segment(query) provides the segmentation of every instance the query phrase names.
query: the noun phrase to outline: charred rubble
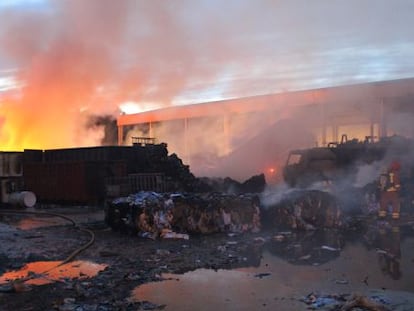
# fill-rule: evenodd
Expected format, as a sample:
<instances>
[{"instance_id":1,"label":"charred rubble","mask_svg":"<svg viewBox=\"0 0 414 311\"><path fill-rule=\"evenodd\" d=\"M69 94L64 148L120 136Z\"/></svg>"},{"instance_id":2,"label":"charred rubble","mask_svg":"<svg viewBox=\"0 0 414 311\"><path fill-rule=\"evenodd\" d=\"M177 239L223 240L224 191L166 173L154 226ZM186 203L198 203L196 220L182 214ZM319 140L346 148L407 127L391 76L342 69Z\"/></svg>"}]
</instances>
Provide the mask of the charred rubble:
<instances>
[{"instance_id":1,"label":"charred rubble","mask_svg":"<svg viewBox=\"0 0 414 311\"><path fill-rule=\"evenodd\" d=\"M218 192L230 193L234 194L253 193L262 193L266 187L266 183L265 176L263 173L251 177L243 182L239 182L229 177L223 178L210 178L202 177L204 178L199 178L199 182L204 185L204 190L211 192L213 191Z\"/></svg>"},{"instance_id":2,"label":"charred rubble","mask_svg":"<svg viewBox=\"0 0 414 311\"><path fill-rule=\"evenodd\" d=\"M106 210L106 222L113 230L133 234L138 233L142 236L154 238L160 237L169 238L188 238L189 234L233 233L258 232L263 229L307 231L322 228L345 228L344 215L341 211L338 202L330 193L316 190L305 193L299 192L289 194L277 204L265 206L261 203L261 193L230 194L221 192L215 192L199 194L193 193L169 193L141 192L124 197L119 197L108 203Z\"/></svg>"},{"instance_id":3,"label":"charred rubble","mask_svg":"<svg viewBox=\"0 0 414 311\"><path fill-rule=\"evenodd\" d=\"M270 203L264 192L266 185L264 174L256 175L241 183L230 178L196 178L176 155L169 156L173 159L171 170L164 170L167 176L174 176L175 180L181 181L180 185L167 192L137 192L133 195L121 197L109 202L107 210L107 222L115 230L134 232L141 231L139 221L141 213L147 218L148 227L155 235L160 235L161 230L156 230L159 214L171 213L170 217L169 230L185 234L203 234L221 232L257 232L263 228L269 229L307 231L321 228L354 229L363 224L359 216L375 214L378 207L378 182L379 168L398 155L406 169L402 178L402 189L401 193L403 210L410 206L412 201L411 189L413 183L412 164L408 156L414 144L411 140L405 140L399 137L394 137L374 142L369 141L361 142L352 140L325 147L293 151L291 155L301 155L301 160L297 163L288 164L285 168L284 175L288 188L278 194L279 198ZM289 177L298 179L303 178L314 181L306 187L301 183L302 187L294 187ZM172 202L170 211L165 206L167 201Z\"/></svg>"},{"instance_id":4,"label":"charred rubble","mask_svg":"<svg viewBox=\"0 0 414 311\"><path fill-rule=\"evenodd\" d=\"M154 238L158 237L169 238L188 238L187 234L206 234L222 232L258 232L261 228L259 197L255 194L236 195L212 192L207 194L181 193L164 194L153 192L140 192L135 194L113 200L106 209L106 222L113 230L131 233L139 233L144 236Z\"/></svg>"},{"instance_id":5,"label":"charred rubble","mask_svg":"<svg viewBox=\"0 0 414 311\"><path fill-rule=\"evenodd\" d=\"M278 203L270 204L263 212L264 216L263 218L264 224L268 227L272 227L284 229L312 230L318 228L338 228L342 226L343 222L343 216L338 201L331 193L318 190L310 190L305 192L300 190L295 190L284 196Z\"/></svg>"}]
</instances>

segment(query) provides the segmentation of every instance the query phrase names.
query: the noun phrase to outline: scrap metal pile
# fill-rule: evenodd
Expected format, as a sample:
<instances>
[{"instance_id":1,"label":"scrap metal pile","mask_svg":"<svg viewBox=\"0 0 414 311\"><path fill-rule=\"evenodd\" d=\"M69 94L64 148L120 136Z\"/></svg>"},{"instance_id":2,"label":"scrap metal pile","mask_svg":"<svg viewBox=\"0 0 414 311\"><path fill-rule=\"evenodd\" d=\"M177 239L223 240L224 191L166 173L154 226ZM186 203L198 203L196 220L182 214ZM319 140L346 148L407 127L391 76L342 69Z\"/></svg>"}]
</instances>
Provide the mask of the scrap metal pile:
<instances>
[{"instance_id":1,"label":"scrap metal pile","mask_svg":"<svg viewBox=\"0 0 414 311\"><path fill-rule=\"evenodd\" d=\"M140 192L126 197L118 198L109 203L106 209L106 222L113 230L131 233L138 233L142 236L153 238L159 237L168 238L188 238L187 234L205 234L221 232L257 232L261 229L260 212L260 202L258 196L253 194L235 195L219 193L199 194L176 193L168 194L163 194L152 192Z\"/></svg>"}]
</instances>

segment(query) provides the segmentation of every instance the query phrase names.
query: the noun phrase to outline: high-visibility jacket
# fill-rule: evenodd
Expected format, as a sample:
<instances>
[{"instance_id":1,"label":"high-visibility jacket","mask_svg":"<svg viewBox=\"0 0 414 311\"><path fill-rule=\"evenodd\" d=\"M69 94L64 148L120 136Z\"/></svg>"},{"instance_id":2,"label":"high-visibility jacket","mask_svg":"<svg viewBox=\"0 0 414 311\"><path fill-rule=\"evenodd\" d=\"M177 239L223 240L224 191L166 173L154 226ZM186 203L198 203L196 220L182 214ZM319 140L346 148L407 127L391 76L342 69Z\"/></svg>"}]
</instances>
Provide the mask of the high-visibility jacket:
<instances>
[{"instance_id":1,"label":"high-visibility jacket","mask_svg":"<svg viewBox=\"0 0 414 311\"><path fill-rule=\"evenodd\" d=\"M390 170L387 174L383 174L381 177L381 188L383 191L390 192L394 192L399 191L401 186L400 183L400 179L399 172L394 170Z\"/></svg>"}]
</instances>

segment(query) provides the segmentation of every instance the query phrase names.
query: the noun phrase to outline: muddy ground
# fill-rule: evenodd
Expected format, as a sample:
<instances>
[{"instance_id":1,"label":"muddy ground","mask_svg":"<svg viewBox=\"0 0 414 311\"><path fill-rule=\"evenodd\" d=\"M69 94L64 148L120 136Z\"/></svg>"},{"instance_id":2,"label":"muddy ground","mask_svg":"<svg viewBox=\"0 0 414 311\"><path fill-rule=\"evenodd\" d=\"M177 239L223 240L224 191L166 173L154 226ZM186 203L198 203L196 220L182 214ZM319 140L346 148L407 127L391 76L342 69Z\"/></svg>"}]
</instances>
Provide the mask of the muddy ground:
<instances>
[{"instance_id":1,"label":"muddy ground","mask_svg":"<svg viewBox=\"0 0 414 311\"><path fill-rule=\"evenodd\" d=\"M94 233L95 239L91 246L76 256L76 260L84 260L107 265L108 266L95 277L86 279L80 278L38 286L26 286L18 292L6 285L1 286L0 300L1 310L128 310L151 309L158 307L145 303L133 303L128 301L131 291L140 284L160 280L161 274L166 272L179 273L190 271L198 268L225 269L246 266L251 247L257 247L257 238L260 234L247 234L231 237L239 242L233 245L226 245L228 236L224 234L208 236L193 236L188 240L152 240L114 232L103 223L103 212L91 210L87 213L82 213L61 209L53 211L78 220L82 228L88 228ZM91 237L87 232L80 231L67 222L59 220L63 224L47 226L47 216L36 217L43 227L29 228L38 225L32 215L18 216L7 215L2 217L0 224L0 273L21 268L28 262L65 260L73 252L90 241ZM219 247L226 244L225 252ZM257 262L260 258L252 259ZM21 230L18 226L26 228Z\"/></svg>"},{"instance_id":2,"label":"muddy ground","mask_svg":"<svg viewBox=\"0 0 414 311\"><path fill-rule=\"evenodd\" d=\"M75 260L83 260L108 265L94 277L88 278L83 275L73 279L69 278L44 285L24 285L8 283L0 286L0 310L78 310L155 310L165 308L146 301L134 302L130 300L131 291L141 284L162 280L162 273L182 273L200 268L217 269L225 269L254 266L259 266L261 258L260 249L267 238L277 236L277 232L245 233L231 236L231 244L229 234L217 234L205 236L191 236L189 240L151 240L114 232L105 225L103 212L95 209L57 209L43 210L43 212L55 212L63 214L75 220L81 228L86 228L94 232L94 243L76 256ZM23 215L2 215L0 219L0 275L6 271L19 269L29 262L44 261L59 261L65 259L91 240L91 235L86 231L81 231L65 220L41 216ZM287 311L289 304L288 299L286 305Z\"/></svg>"}]
</instances>

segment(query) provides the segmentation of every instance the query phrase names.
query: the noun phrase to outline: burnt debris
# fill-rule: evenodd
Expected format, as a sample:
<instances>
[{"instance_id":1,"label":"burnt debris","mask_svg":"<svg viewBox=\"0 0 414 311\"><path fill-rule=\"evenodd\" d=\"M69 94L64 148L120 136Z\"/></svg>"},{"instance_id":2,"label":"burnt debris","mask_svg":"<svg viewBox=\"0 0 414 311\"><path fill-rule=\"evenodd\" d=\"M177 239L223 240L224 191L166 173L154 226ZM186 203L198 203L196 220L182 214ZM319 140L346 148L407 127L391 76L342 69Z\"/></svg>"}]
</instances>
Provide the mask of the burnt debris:
<instances>
[{"instance_id":1,"label":"burnt debris","mask_svg":"<svg viewBox=\"0 0 414 311\"><path fill-rule=\"evenodd\" d=\"M264 224L269 227L285 229L312 230L316 228L331 228L340 227L343 223L343 215L340 209L337 199L331 193L318 190L311 190L307 191L297 190L286 194L279 202L269 205L264 211Z\"/></svg>"},{"instance_id":2,"label":"burnt debris","mask_svg":"<svg viewBox=\"0 0 414 311\"><path fill-rule=\"evenodd\" d=\"M189 238L184 234L206 234L222 232L257 232L261 230L260 210L259 206L260 202L258 196L254 194L235 195L219 193L202 194L184 193L163 194L152 192L140 192L135 194L118 198L109 203L106 209L106 222L112 229L134 234L138 233L142 236L153 238L159 237L170 238Z\"/></svg>"}]
</instances>

